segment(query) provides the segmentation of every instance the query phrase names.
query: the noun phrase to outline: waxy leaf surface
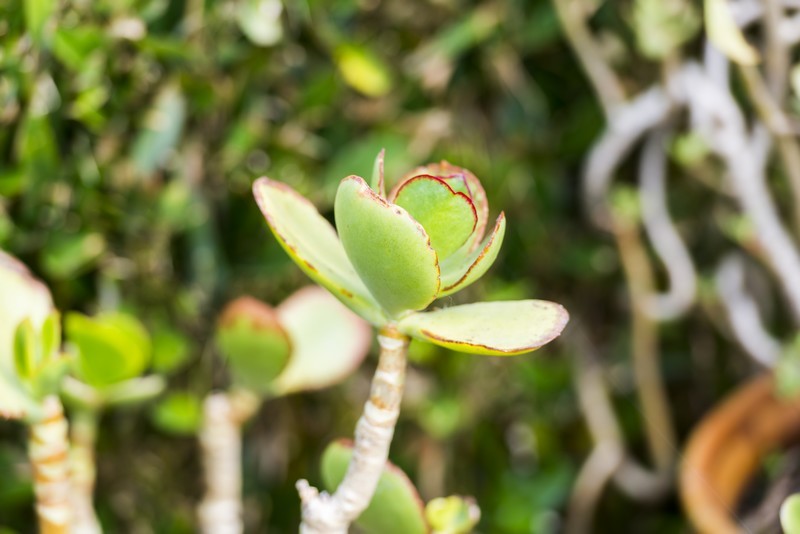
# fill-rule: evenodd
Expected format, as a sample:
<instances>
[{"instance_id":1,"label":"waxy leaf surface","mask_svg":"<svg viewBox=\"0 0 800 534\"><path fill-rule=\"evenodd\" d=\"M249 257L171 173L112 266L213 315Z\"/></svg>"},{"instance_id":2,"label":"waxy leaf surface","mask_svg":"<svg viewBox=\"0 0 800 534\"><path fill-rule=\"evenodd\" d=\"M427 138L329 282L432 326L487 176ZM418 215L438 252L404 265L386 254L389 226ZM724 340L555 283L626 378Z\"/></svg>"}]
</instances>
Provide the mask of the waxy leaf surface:
<instances>
[{"instance_id":1,"label":"waxy leaf surface","mask_svg":"<svg viewBox=\"0 0 800 534\"><path fill-rule=\"evenodd\" d=\"M361 177L352 176L342 180L337 193L335 203L336 224L342 244L356 271L377 301L392 315L409 310L422 310L435 299L440 286L438 260L425 231L403 208L390 204L375 193Z\"/></svg>"},{"instance_id":2,"label":"waxy leaf surface","mask_svg":"<svg viewBox=\"0 0 800 534\"><path fill-rule=\"evenodd\" d=\"M384 468L375 493L368 507L355 522L365 534L424 534L429 531L425 521L423 504L416 489L403 471L388 461ZM330 444L323 455L321 469L325 487L333 492L343 479L352 455L352 443L341 440Z\"/></svg>"},{"instance_id":3,"label":"waxy leaf surface","mask_svg":"<svg viewBox=\"0 0 800 534\"><path fill-rule=\"evenodd\" d=\"M380 307L356 273L334 229L309 201L284 184L261 178L254 183L253 190L255 198L273 233L286 252L309 277L330 291L350 308L373 324L381 325L386 321Z\"/></svg>"},{"instance_id":4,"label":"waxy leaf surface","mask_svg":"<svg viewBox=\"0 0 800 534\"><path fill-rule=\"evenodd\" d=\"M354 371L368 353L372 335L370 326L320 287L310 286L296 292L276 309L280 322L289 334L292 341L292 352L287 366L275 381L274 391L279 394L323 388L335 384Z\"/></svg>"},{"instance_id":5,"label":"waxy leaf surface","mask_svg":"<svg viewBox=\"0 0 800 534\"><path fill-rule=\"evenodd\" d=\"M502 245L506 227L505 215L501 213L492 232L479 247L470 253L466 247L441 262L441 280L442 286L439 297L447 296L466 287L481 277L495 261ZM461 254L462 250L465 254Z\"/></svg>"},{"instance_id":6,"label":"waxy leaf surface","mask_svg":"<svg viewBox=\"0 0 800 534\"><path fill-rule=\"evenodd\" d=\"M463 193L456 192L444 181L431 176L421 175L407 181L398 189L394 203L402 207L418 222L424 227L431 241L431 245L437 253L440 260L449 256L463 245L475 229L477 222L477 212L469 198Z\"/></svg>"},{"instance_id":7,"label":"waxy leaf surface","mask_svg":"<svg viewBox=\"0 0 800 534\"><path fill-rule=\"evenodd\" d=\"M467 304L424 313L411 314L398 322L398 329L408 335L461 352L489 355L514 355L532 351L551 341L560 334L568 320L568 313L560 304L540 300L521 300Z\"/></svg>"}]
</instances>

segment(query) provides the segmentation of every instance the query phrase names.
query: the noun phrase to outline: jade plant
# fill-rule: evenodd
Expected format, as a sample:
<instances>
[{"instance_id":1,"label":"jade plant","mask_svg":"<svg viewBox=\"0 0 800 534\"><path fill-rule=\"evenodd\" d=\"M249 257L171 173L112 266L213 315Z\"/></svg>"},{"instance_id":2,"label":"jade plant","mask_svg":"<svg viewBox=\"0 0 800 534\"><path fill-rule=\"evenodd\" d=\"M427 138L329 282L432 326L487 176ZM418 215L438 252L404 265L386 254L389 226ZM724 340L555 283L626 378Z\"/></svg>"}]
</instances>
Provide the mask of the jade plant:
<instances>
[{"instance_id":1,"label":"jade plant","mask_svg":"<svg viewBox=\"0 0 800 534\"><path fill-rule=\"evenodd\" d=\"M320 492L303 479L297 485L302 503L302 532L343 532L368 506L386 461L399 411L404 384L408 345L411 337L463 352L501 356L516 355L536 350L559 335L569 318L565 308L555 303L537 300L472 303L425 311L437 298L449 296L474 282L487 271L498 255L506 225L503 212L486 236L489 208L486 194L479 180L470 171L444 162L421 166L400 179L388 194L383 169L384 151L376 158L370 183L355 175L341 180L334 203L335 229L315 208L312 203L285 184L261 177L253 184L254 196L270 228L285 251L306 274L377 328L380 354L369 398L356 428L352 457L346 474L334 493Z\"/></svg>"},{"instance_id":2,"label":"jade plant","mask_svg":"<svg viewBox=\"0 0 800 534\"><path fill-rule=\"evenodd\" d=\"M134 317L121 313L108 313L92 318L76 313L67 313L65 320L65 330L69 351L61 352L62 337L60 315L55 311L49 290L31 275L21 263L0 251L0 415L6 418L19 419L30 426L29 454L33 470L36 509L41 532L55 534L68 533L94 534L102 532L93 507L93 491L95 479L94 445L100 413L108 407L140 402L159 394L165 385L161 376L140 377L150 363L151 343L145 327ZM63 396L71 408L71 423L67 422L59 395Z\"/></svg>"},{"instance_id":3,"label":"jade plant","mask_svg":"<svg viewBox=\"0 0 800 534\"><path fill-rule=\"evenodd\" d=\"M780 522L785 534L800 534L800 493L796 493L786 498L782 504L780 510Z\"/></svg>"},{"instance_id":4,"label":"jade plant","mask_svg":"<svg viewBox=\"0 0 800 534\"><path fill-rule=\"evenodd\" d=\"M299 290L275 308L251 297L241 297L228 304L221 312L216 331L216 343L230 370L231 386L227 391L211 393L204 401L199 436L202 448L206 485L206 493L198 509L201 531L207 533L235 533L243 531L242 515L241 426L252 417L262 401L298 392L324 388L340 381L356 368L370 349L369 325L319 287L310 286Z\"/></svg>"},{"instance_id":5,"label":"jade plant","mask_svg":"<svg viewBox=\"0 0 800 534\"><path fill-rule=\"evenodd\" d=\"M24 265L14 258L0 251L0 417L20 420L29 427L28 454L31 463L39 529L42 534L67 534L71 518L67 435L68 426L58 395L61 379L68 369L68 361L60 352L60 324L49 290L38 280L34 278Z\"/></svg>"},{"instance_id":6,"label":"jade plant","mask_svg":"<svg viewBox=\"0 0 800 534\"><path fill-rule=\"evenodd\" d=\"M152 343L149 333L136 317L122 312L101 313L93 318L74 312L65 314L65 335L68 347L74 355L72 371L63 381L62 394L70 410L70 446L72 530L84 534L97 534L102 531L93 506L93 496L96 476L95 457L95 445L99 421L103 411L115 407L142 403L159 395L166 385L163 377L157 374L142 376L152 361Z\"/></svg>"}]
</instances>

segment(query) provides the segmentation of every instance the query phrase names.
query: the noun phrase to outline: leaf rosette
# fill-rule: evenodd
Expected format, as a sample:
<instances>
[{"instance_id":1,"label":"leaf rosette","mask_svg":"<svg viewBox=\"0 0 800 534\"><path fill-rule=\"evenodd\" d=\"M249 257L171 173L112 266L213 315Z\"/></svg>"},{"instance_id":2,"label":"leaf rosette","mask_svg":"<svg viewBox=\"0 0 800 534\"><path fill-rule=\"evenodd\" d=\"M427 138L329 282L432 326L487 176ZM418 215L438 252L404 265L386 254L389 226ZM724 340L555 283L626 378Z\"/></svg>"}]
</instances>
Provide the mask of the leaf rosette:
<instances>
[{"instance_id":1,"label":"leaf rosette","mask_svg":"<svg viewBox=\"0 0 800 534\"><path fill-rule=\"evenodd\" d=\"M308 200L283 183L260 177L253 185L254 196L272 231L284 249L303 271L357 313L378 327L393 325L404 334L460 351L496 355L518 354L535 350L558 336L568 320L568 315L562 306L551 302L536 300L478 303L424 312L436 299L450 295L470 285L483 275L497 258L506 228L505 215L500 213L491 230L487 232L489 208L485 191L477 177L469 171L444 161L420 167L404 176L387 195L383 169L384 154L382 150L375 162L371 183L358 176L349 176L341 180L334 203L335 230Z\"/></svg>"}]
</instances>

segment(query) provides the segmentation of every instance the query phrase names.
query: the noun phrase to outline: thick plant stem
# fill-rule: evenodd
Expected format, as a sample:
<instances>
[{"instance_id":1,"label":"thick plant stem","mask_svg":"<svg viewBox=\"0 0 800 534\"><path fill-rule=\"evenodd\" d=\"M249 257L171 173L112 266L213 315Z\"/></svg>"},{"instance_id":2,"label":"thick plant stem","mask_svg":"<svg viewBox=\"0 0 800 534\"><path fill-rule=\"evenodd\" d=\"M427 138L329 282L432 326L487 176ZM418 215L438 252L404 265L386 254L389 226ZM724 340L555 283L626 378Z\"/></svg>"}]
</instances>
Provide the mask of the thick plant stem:
<instances>
[{"instance_id":1,"label":"thick plant stem","mask_svg":"<svg viewBox=\"0 0 800 534\"><path fill-rule=\"evenodd\" d=\"M93 498L96 477L95 454L95 446L97 431L97 413L86 410L79 410L73 416L70 431L70 461L72 488L71 501L73 516L70 534L100 534L102 531L94 509Z\"/></svg>"},{"instance_id":2,"label":"thick plant stem","mask_svg":"<svg viewBox=\"0 0 800 534\"><path fill-rule=\"evenodd\" d=\"M33 471L36 508L40 534L68 534L71 518L69 469L68 464L68 443L67 439L68 427L60 400L56 396L46 397L43 403L43 419L31 425L28 448L29 456Z\"/></svg>"},{"instance_id":3,"label":"thick plant stem","mask_svg":"<svg viewBox=\"0 0 800 534\"><path fill-rule=\"evenodd\" d=\"M242 502L241 428L244 421L250 418L257 409L259 402L255 396L244 392L238 393L215 393L208 396L204 402L203 423L200 433L200 438L206 486L206 492L198 510L201 532L208 534L238 534L243 531Z\"/></svg>"},{"instance_id":4,"label":"thick plant stem","mask_svg":"<svg viewBox=\"0 0 800 534\"><path fill-rule=\"evenodd\" d=\"M370 397L365 404L364 411L356 426L353 455L345 477L333 495L319 491L304 480L298 481L297 486L302 503L302 522L300 528L301 534L346 534L349 526L367 507L373 495L387 459L390 445L399 414L405 379L407 352L409 338L390 326L381 329L378 336L380 351L379 363L372 381Z\"/></svg>"}]
</instances>

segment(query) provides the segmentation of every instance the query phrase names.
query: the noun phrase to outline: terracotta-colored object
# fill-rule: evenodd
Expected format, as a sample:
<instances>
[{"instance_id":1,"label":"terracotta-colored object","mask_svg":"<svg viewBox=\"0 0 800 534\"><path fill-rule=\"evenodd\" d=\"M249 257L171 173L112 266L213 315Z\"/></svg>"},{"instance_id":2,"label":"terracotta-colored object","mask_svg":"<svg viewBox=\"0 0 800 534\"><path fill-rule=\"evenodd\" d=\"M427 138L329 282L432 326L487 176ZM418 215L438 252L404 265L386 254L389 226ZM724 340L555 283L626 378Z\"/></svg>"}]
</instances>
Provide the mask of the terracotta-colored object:
<instances>
[{"instance_id":1,"label":"terracotta-colored object","mask_svg":"<svg viewBox=\"0 0 800 534\"><path fill-rule=\"evenodd\" d=\"M688 517L699 532L709 534L739 533L744 531L734 515L740 498L748 483L756 472L764 456L800 436L800 399L776 399L772 374L768 374L755 379L734 392L703 419L693 432L685 449L680 474L680 492Z\"/></svg>"}]
</instances>

